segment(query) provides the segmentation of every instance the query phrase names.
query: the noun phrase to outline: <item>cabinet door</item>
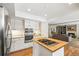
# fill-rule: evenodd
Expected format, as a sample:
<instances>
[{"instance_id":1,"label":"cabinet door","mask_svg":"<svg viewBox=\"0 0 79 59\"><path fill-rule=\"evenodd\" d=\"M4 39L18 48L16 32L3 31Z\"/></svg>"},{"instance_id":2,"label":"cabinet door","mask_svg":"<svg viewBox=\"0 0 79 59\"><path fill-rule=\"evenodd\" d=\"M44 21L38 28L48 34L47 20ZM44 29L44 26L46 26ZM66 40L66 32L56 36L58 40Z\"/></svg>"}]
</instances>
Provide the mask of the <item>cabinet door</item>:
<instances>
[{"instance_id":1,"label":"cabinet door","mask_svg":"<svg viewBox=\"0 0 79 59\"><path fill-rule=\"evenodd\" d=\"M39 56L40 52L39 46L35 41L33 44L33 56Z\"/></svg>"},{"instance_id":2,"label":"cabinet door","mask_svg":"<svg viewBox=\"0 0 79 59\"><path fill-rule=\"evenodd\" d=\"M29 25L29 20L25 20L25 28L29 28L30 24Z\"/></svg>"},{"instance_id":3,"label":"cabinet door","mask_svg":"<svg viewBox=\"0 0 79 59\"><path fill-rule=\"evenodd\" d=\"M34 25L34 32L37 31L39 31L40 30L39 26L39 22L35 22Z\"/></svg>"},{"instance_id":4,"label":"cabinet door","mask_svg":"<svg viewBox=\"0 0 79 59\"><path fill-rule=\"evenodd\" d=\"M29 27L32 28L34 27L34 21L30 20L29 21Z\"/></svg>"},{"instance_id":5,"label":"cabinet door","mask_svg":"<svg viewBox=\"0 0 79 59\"><path fill-rule=\"evenodd\" d=\"M17 40L16 38L15 45L15 51L19 50L24 49L24 39L22 39L18 38Z\"/></svg>"},{"instance_id":6,"label":"cabinet door","mask_svg":"<svg viewBox=\"0 0 79 59\"><path fill-rule=\"evenodd\" d=\"M39 43L34 43L33 46L33 56L52 56L52 52L50 51L44 47L38 44Z\"/></svg>"},{"instance_id":7,"label":"cabinet door","mask_svg":"<svg viewBox=\"0 0 79 59\"><path fill-rule=\"evenodd\" d=\"M11 47L11 51L10 49L11 52L20 50L28 48L33 46L33 42L28 43L24 43L24 38L16 38L18 39L13 39Z\"/></svg>"},{"instance_id":8,"label":"cabinet door","mask_svg":"<svg viewBox=\"0 0 79 59\"><path fill-rule=\"evenodd\" d=\"M39 29L39 22L31 20L25 20L25 28L28 28Z\"/></svg>"},{"instance_id":9,"label":"cabinet door","mask_svg":"<svg viewBox=\"0 0 79 59\"><path fill-rule=\"evenodd\" d=\"M24 23L22 22L25 22L21 19L12 19L11 22L12 30L16 29L17 30L23 30L24 28Z\"/></svg>"},{"instance_id":10,"label":"cabinet door","mask_svg":"<svg viewBox=\"0 0 79 59\"><path fill-rule=\"evenodd\" d=\"M24 28L23 24L23 20L16 20L15 23L15 29L19 30L23 30Z\"/></svg>"},{"instance_id":11,"label":"cabinet door","mask_svg":"<svg viewBox=\"0 0 79 59\"><path fill-rule=\"evenodd\" d=\"M46 48L40 45L39 46L40 48L40 52L39 56L52 56L52 52Z\"/></svg>"},{"instance_id":12,"label":"cabinet door","mask_svg":"<svg viewBox=\"0 0 79 59\"><path fill-rule=\"evenodd\" d=\"M64 47L63 47L58 50L52 53L53 56L64 56Z\"/></svg>"}]
</instances>

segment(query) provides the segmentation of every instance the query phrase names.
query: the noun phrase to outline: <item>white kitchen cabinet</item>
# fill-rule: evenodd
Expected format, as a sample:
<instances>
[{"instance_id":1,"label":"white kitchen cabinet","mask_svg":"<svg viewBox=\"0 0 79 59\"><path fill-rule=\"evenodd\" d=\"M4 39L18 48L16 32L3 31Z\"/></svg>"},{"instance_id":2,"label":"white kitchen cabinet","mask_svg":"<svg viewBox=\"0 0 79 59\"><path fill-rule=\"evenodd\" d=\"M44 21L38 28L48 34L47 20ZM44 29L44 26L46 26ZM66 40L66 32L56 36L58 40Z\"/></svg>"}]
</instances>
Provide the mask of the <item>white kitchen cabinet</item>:
<instances>
[{"instance_id":1,"label":"white kitchen cabinet","mask_svg":"<svg viewBox=\"0 0 79 59\"><path fill-rule=\"evenodd\" d=\"M34 26L34 21L30 20L25 20L25 28L33 28Z\"/></svg>"},{"instance_id":2,"label":"white kitchen cabinet","mask_svg":"<svg viewBox=\"0 0 79 59\"><path fill-rule=\"evenodd\" d=\"M29 28L30 26L30 21L29 20L25 20L25 28Z\"/></svg>"},{"instance_id":3,"label":"white kitchen cabinet","mask_svg":"<svg viewBox=\"0 0 79 59\"><path fill-rule=\"evenodd\" d=\"M24 39L20 38L18 39L16 39L15 42L15 51L20 50L24 48L24 44L22 43L24 43Z\"/></svg>"},{"instance_id":4,"label":"white kitchen cabinet","mask_svg":"<svg viewBox=\"0 0 79 59\"><path fill-rule=\"evenodd\" d=\"M12 40L12 44L11 47L10 52L16 51L28 48L33 46L33 42L25 43L24 42L24 38L17 38Z\"/></svg>"},{"instance_id":5,"label":"white kitchen cabinet","mask_svg":"<svg viewBox=\"0 0 79 59\"><path fill-rule=\"evenodd\" d=\"M39 46L38 44L34 42L33 45L33 56L39 56L40 51Z\"/></svg>"},{"instance_id":6,"label":"white kitchen cabinet","mask_svg":"<svg viewBox=\"0 0 79 59\"><path fill-rule=\"evenodd\" d=\"M15 28L18 30L23 30L24 29L23 20L16 20L15 24Z\"/></svg>"},{"instance_id":7,"label":"white kitchen cabinet","mask_svg":"<svg viewBox=\"0 0 79 59\"><path fill-rule=\"evenodd\" d=\"M33 28L34 33L35 31L39 31L40 30L39 27L39 23L41 22L30 20L25 20L25 28Z\"/></svg>"},{"instance_id":8,"label":"white kitchen cabinet","mask_svg":"<svg viewBox=\"0 0 79 59\"><path fill-rule=\"evenodd\" d=\"M63 47L59 49L54 52L52 52L46 48L37 43L34 43L33 46L33 56L64 56L64 47Z\"/></svg>"},{"instance_id":9,"label":"white kitchen cabinet","mask_svg":"<svg viewBox=\"0 0 79 59\"><path fill-rule=\"evenodd\" d=\"M24 43L24 39L20 38L22 39L17 40L15 43L15 49L16 51L19 50L28 48L33 46L33 43L32 42L26 43Z\"/></svg>"},{"instance_id":10,"label":"white kitchen cabinet","mask_svg":"<svg viewBox=\"0 0 79 59\"><path fill-rule=\"evenodd\" d=\"M23 30L24 28L24 23L23 19L17 18L11 20L11 24L12 30L16 29L17 30Z\"/></svg>"},{"instance_id":11,"label":"white kitchen cabinet","mask_svg":"<svg viewBox=\"0 0 79 59\"><path fill-rule=\"evenodd\" d=\"M52 52L47 49L36 43L34 43L33 46L33 56L51 56L52 54Z\"/></svg>"},{"instance_id":12,"label":"white kitchen cabinet","mask_svg":"<svg viewBox=\"0 0 79 59\"><path fill-rule=\"evenodd\" d=\"M61 48L52 53L53 56L64 56L64 47Z\"/></svg>"}]
</instances>

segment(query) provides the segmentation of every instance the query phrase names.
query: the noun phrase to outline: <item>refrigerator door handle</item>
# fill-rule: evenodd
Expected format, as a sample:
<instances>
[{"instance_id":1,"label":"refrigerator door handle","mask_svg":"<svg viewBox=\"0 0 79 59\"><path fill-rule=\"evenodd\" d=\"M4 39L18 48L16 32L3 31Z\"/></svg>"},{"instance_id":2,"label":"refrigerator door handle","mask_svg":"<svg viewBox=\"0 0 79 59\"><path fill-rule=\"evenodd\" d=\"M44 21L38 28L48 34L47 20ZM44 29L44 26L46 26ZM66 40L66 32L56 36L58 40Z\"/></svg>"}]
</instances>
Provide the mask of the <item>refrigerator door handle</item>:
<instances>
[{"instance_id":1,"label":"refrigerator door handle","mask_svg":"<svg viewBox=\"0 0 79 59\"><path fill-rule=\"evenodd\" d=\"M12 42L12 36L11 27L9 23L8 24L6 30L6 53L7 55L10 50ZM9 44L9 45L8 46L8 44Z\"/></svg>"}]
</instances>

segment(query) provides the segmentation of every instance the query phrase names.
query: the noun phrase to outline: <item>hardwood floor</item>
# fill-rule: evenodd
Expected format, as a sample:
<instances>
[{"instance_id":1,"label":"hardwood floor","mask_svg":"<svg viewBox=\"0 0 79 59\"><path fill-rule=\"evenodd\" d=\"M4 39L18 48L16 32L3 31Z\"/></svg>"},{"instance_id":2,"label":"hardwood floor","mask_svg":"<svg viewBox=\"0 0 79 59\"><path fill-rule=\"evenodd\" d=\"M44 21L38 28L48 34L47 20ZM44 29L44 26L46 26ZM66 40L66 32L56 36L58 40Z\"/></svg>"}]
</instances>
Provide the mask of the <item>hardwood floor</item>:
<instances>
[{"instance_id":1,"label":"hardwood floor","mask_svg":"<svg viewBox=\"0 0 79 59\"><path fill-rule=\"evenodd\" d=\"M79 48L77 48L70 46L66 46L65 49L65 56L79 56Z\"/></svg>"},{"instance_id":2,"label":"hardwood floor","mask_svg":"<svg viewBox=\"0 0 79 59\"><path fill-rule=\"evenodd\" d=\"M65 56L79 56L79 49L68 45L65 46L65 50L64 53L65 51ZM29 49L24 49L19 51L13 52L8 55L13 56L32 56L32 48L27 48Z\"/></svg>"},{"instance_id":3,"label":"hardwood floor","mask_svg":"<svg viewBox=\"0 0 79 59\"><path fill-rule=\"evenodd\" d=\"M32 48L28 48L26 49L25 49L13 52L10 53L9 56L32 56Z\"/></svg>"}]
</instances>

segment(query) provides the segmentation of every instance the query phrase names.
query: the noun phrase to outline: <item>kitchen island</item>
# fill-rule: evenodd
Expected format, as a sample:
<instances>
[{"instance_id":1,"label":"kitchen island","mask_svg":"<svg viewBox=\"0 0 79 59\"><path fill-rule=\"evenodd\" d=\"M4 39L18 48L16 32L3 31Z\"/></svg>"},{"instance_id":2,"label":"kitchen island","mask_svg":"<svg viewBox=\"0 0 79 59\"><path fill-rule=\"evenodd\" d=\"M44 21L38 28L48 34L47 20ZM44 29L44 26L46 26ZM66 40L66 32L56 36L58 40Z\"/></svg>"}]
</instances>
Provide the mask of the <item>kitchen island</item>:
<instances>
[{"instance_id":1,"label":"kitchen island","mask_svg":"<svg viewBox=\"0 0 79 59\"><path fill-rule=\"evenodd\" d=\"M33 40L33 56L64 56L64 47L67 43L67 42L56 39L48 38L36 38L34 39Z\"/></svg>"}]
</instances>

